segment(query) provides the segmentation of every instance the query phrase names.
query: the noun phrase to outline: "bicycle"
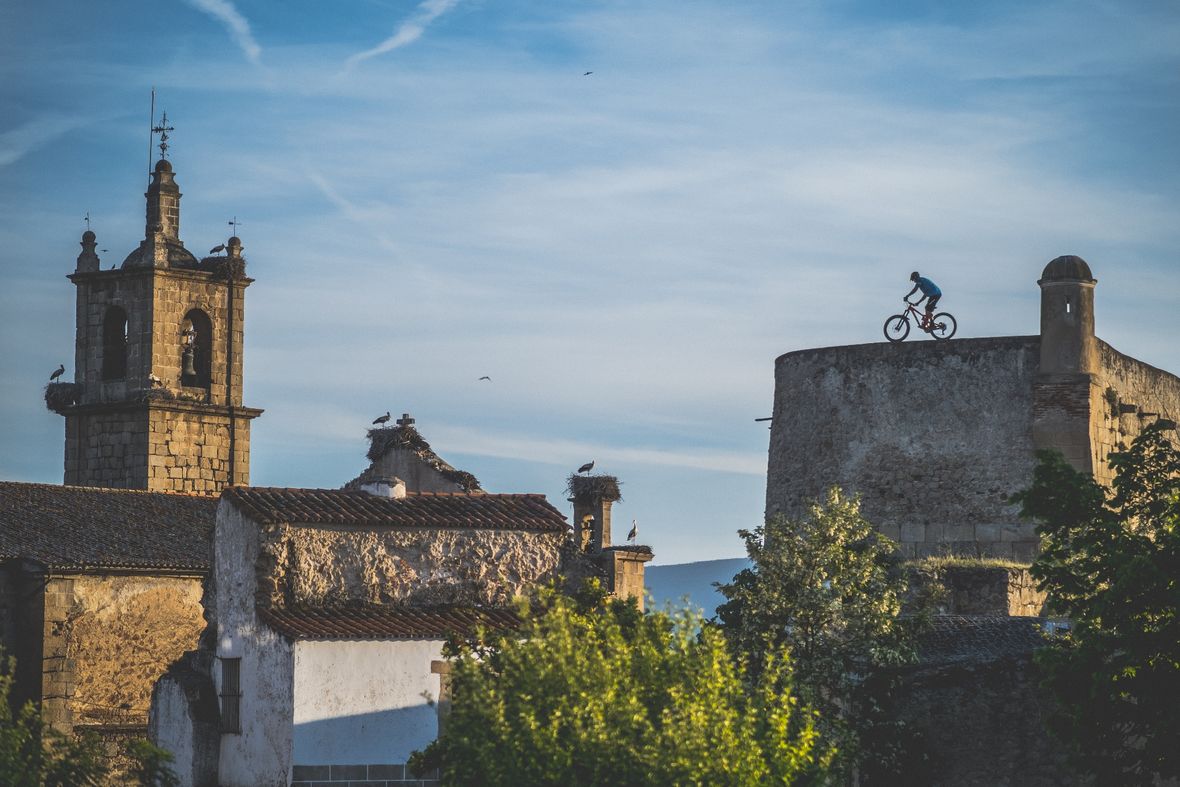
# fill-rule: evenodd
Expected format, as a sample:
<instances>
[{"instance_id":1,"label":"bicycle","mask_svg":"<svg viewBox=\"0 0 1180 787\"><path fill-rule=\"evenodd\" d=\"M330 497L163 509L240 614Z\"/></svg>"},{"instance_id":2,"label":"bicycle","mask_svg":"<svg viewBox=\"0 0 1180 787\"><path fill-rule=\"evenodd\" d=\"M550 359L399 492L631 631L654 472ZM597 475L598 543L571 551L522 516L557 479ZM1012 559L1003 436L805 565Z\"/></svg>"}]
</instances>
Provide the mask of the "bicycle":
<instances>
[{"instance_id":1,"label":"bicycle","mask_svg":"<svg viewBox=\"0 0 1180 787\"><path fill-rule=\"evenodd\" d=\"M903 298L907 306L907 310L901 314L891 316L885 321L884 328L885 337L891 342L895 343L903 340L909 335L911 315L915 320L920 329L930 334L937 341L944 341L950 339L955 333L957 329L957 322L953 315L947 312L939 312L929 319L925 312L919 311L911 301Z\"/></svg>"}]
</instances>

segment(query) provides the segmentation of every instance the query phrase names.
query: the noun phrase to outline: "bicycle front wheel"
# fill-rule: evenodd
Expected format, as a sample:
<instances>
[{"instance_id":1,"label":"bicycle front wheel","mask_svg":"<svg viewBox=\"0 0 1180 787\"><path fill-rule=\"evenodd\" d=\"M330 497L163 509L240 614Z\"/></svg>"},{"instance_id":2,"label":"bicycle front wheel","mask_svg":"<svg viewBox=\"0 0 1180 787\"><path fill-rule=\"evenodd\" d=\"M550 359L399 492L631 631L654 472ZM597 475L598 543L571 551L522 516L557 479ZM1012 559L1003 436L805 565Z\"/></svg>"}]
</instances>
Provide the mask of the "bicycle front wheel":
<instances>
[{"instance_id":1,"label":"bicycle front wheel","mask_svg":"<svg viewBox=\"0 0 1180 787\"><path fill-rule=\"evenodd\" d=\"M884 328L884 334L888 341L896 343L902 341L907 337L910 330L910 323L905 315L899 314L890 317L885 321Z\"/></svg>"},{"instance_id":2,"label":"bicycle front wheel","mask_svg":"<svg viewBox=\"0 0 1180 787\"><path fill-rule=\"evenodd\" d=\"M955 317L949 313L943 312L933 316L930 332L934 339L938 341L944 341L950 339L955 333L957 329L957 323Z\"/></svg>"}]
</instances>

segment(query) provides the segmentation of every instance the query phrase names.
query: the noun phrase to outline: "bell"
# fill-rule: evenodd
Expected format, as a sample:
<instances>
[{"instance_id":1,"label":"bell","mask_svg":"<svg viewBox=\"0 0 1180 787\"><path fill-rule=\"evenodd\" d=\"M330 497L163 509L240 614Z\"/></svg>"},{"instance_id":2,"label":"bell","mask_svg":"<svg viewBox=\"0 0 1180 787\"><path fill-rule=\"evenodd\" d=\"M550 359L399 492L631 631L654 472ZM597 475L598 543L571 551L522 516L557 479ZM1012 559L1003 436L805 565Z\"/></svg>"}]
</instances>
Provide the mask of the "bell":
<instances>
[{"instance_id":1,"label":"bell","mask_svg":"<svg viewBox=\"0 0 1180 787\"><path fill-rule=\"evenodd\" d=\"M182 376L196 377L197 373L195 366L195 354L193 348L190 346L184 349L182 357Z\"/></svg>"}]
</instances>

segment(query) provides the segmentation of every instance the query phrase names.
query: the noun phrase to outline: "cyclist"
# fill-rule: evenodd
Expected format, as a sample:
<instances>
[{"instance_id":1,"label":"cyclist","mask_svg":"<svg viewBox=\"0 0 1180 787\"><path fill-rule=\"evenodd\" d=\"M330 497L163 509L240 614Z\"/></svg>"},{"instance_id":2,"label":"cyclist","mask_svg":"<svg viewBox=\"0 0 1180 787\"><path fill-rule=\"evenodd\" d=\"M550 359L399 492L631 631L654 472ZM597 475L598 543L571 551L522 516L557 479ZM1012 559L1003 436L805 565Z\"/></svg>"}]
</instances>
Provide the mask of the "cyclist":
<instances>
[{"instance_id":1,"label":"cyclist","mask_svg":"<svg viewBox=\"0 0 1180 787\"><path fill-rule=\"evenodd\" d=\"M922 328L928 331L933 315L934 310L942 295L940 288L928 278L922 276L915 270L910 276L910 280L915 283L913 288L903 299L908 303L911 296L918 291L922 291L922 297L914 305L920 304L926 299L925 317Z\"/></svg>"}]
</instances>

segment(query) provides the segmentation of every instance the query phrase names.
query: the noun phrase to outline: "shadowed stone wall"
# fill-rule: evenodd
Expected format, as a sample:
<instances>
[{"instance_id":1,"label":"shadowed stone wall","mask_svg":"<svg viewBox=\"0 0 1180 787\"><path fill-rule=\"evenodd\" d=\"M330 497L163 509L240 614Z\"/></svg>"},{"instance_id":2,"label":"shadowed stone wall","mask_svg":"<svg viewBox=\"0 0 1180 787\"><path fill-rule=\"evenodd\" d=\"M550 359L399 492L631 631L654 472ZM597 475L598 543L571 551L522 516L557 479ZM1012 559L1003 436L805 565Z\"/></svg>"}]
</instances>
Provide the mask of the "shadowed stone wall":
<instances>
[{"instance_id":1,"label":"shadowed stone wall","mask_svg":"<svg viewBox=\"0 0 1180 787\"><path fill-rule=\"evenodd\" d=\"M907 558L948 553L1030 560L1037 546L1033 524L1021 521L1008 498L1028 484L1033 466L1032 390L1038 362L1038 337L1006 337L951 341L856 345L792 352L777 358L767 486L767 515L781 512L797 518L834 483L862 496L862 511L884 534L900 542Z\"/></svg>"}]
</instances>

